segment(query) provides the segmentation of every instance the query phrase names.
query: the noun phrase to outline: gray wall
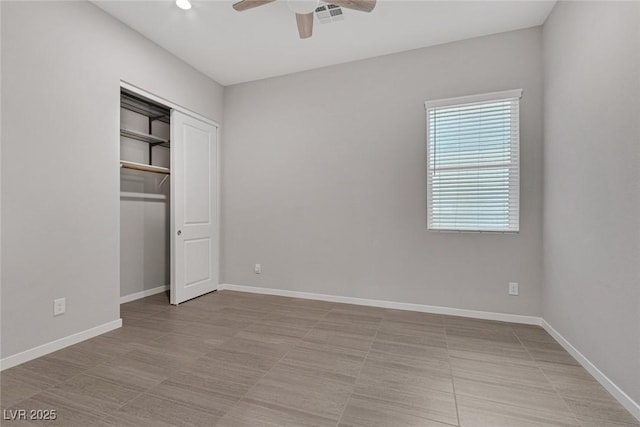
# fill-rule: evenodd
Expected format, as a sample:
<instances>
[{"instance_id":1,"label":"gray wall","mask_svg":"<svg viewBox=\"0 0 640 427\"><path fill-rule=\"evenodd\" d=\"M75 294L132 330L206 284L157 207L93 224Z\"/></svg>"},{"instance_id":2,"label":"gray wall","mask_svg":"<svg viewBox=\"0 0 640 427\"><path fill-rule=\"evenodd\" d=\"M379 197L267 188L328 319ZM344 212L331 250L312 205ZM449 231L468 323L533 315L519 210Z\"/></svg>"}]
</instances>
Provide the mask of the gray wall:
<instances>
[{"instance_id":1,"label":"gray wall","mask_svg":"<svg viewBox=\"0 0 640 427\"><path fill-rule=\"evenodd\" d=\"M226 283L528 315L539 315L541 298L542 132L542 88L541 31L538 27L339 65L225 88L225 124L223 128L222 279ZM426 231L425 100L504 90L524 88L521 109L522 188L521 231L519 235L495 234L439 233ZM509 280L521 283L520 297L506 295ZM262 263L263 275L253 274L254 263Z\"/></svg>"},{"instance_id":2,"label":"gray wall","mask_svg":"<svg viewBox=\"0 0 640 427\"><path fill-rule=\"evenodd\" d=\"M1 2L2 16L2 358L119 318L119 250L120 174L118 166L119 146L119 80L123 79L219 122L222 118L222 87L89 3L83 2ZM52 300L60 297L67 297L67 314L52 318Z\"/></svg>"},{"instance_id":3,"label":"gray wall","mask_svg":"<svg viewBox=\"0 0 640 427\"><path fill-rule=\"evenodd\" d=\"M640 3L561 2L557 4L544 27L545 99L544 162L544 318L592 362L637 402L640 402L640 58Z\"/></svg>"}]
</instances>

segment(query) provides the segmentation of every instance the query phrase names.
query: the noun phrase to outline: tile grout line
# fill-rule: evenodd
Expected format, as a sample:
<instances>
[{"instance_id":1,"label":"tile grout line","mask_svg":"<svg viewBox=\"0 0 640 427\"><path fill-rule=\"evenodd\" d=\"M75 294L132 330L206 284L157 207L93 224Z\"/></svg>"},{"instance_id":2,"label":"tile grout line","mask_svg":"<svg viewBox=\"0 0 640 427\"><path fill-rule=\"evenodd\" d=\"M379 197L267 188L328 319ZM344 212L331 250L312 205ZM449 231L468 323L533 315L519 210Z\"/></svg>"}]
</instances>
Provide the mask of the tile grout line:
<instances>
[{"instance_id":1,"label":"tile grout line","mask_svg":"<svg viewBox=\"0 0 640 427\"><path fill-rule=\"evenodd\" d=\"M103 361L89 367L83 368L83 370L75 374L64 380L59 381L31 395L11 406L15 406L36 396L42 393L49 392L62 385L82 375L88 376L92 378L107 382L113 385L124 388L137 391L131 387L125 386L114 381L96 376L89 373L90 371L98 366L105 364L107 361ZM85 409L87 412L99 415L98 418L102 420L109 415L101 410L88 407L82 404L79 404L65 397L60 397L62 400L78 406ZM130 402L146 393L150 388L141 392L133 398L116 408L116 411ZM112 361L126 356L131 350L123 355L122 355L111 358L108 361ZM150 314L144 318L148 318L160 313ZM135 319L134 322L138 321L143 319ZM67 347L67 348L71 348L78 344ZM27 367L22 369L30 371ZM64 362L66 363L73 364L73 362ZM46 354L43 358L50 356ZM57 350L62 352L63 349ZM133 325L125 325L128 326L135 326Z\"/></svg>"},{"instance_id":2,"label":"tile grout line","mask_svg":"<svg viewBox=\"0 0 640 427\"><path fill-rule=\"evenodd\" d=\"M114 412L118 411L135 400L149 394L152 389L167 380L168 378L139 391L137 395L118 406L112 411ZM86 372L87 376L113 384L117 386L129 389L134 391L138 391L131 387L126 386L110 379L104 378L88 373L87 372L96 367L106 363L102 362L68 379L67 381ZM164 309L156 313L152 313L140 319L135 319L133 324L129 325L123 325L123 327L129 326L133 328L138 320L147 320L165 313L171 309L169 307L168 309ZM196 409L184 403L162 396L152 395L153 397L165 400L165 401L180 405L190 409ZM171 335L174 332L168 331L157 331L164 333L159 337L148 341L149 343L158 341ZM87 409L101 415L100 419L103 420L109 416L114 416L103 411L86 407ZM122 359L126 359L128 354L135 350L135 347L124 354L113 358L112 360ZM194 359L198 359L198 355L192 359Z\"/></svg>"},{"instance_id":3,"label":"tile grout line","mask_svg":"<svg viewBox=\"0 0 640 427\"><path fill-rule=\"evenodd\" d=\"M157 384L155 384L145 389L133 398L119 406L115 411L118 411L135 400L140 398L146 395L179 405L193 410L197 410L206 413L210 413L193 407L183 402L179 401L163 396L150 394L151 390L166 381L170 380L171 376L166 379L161 381ZM148 341L151 342L155 342L167 337L175 332L168 331L170 332L163 331L165 334L155 339ZM245 329L248 325L240 329L229 338L236 337L237 333ZM146 317L145 320L163 313L159 312ZM194 356L193 360L198 359L205 356ZM190 337L199 339L202 337L191 336ZM253 321L249 324L255 323ZM122 357L127 356L125 355L121 356ZM224 416L223 414L220 418ZM231 407L235 406L235 404Z\"/></svg>"},{"instance_id":4,"label":"tile grout line","mask_svg":"<svg viewBox=\"0 0 640 427\"><path fill-rule=\"evenodd\" d=\"M154 313L147 313L147 314L137 318L134 314L134 318L131 319L132 323L132 324L126 326L135 326L135 325L138 321L147 320L157 315L162 314L171 310L171 307L166 307L168 308L164 308L158 309L158 311ZM124 318L121 311L120 313L120 317L123 321L123 326L125 326L124 323L126 316ZM140 304L145 304L153 308L154 304L144 303L146 302L144 302L140 302ZM127 304L129 303L124 303Z\"/></svg>"},{"instance_id":5,"label":"tile grout line","mask_svg":"<svg viewBox=\"0 0 640 427\"><path fill-rule=\"evenodd\" d=\"M117 386L119 387L126 388L133 391L139 391L130 387L119 384L114 381L95 376L87 373L89 371L94 368L103 364L104 363L99 363L87 369L70 377L67 380L61 381L28 397L13 405L14 407L42 393L48 392L64 384L73 379L82 375L88 376L94 379L101 380ZM92 408L80 403L78 403L66 397L57 395L63 402L67 402L73 410L79 410L90 415L95 415L98 419L103 420L110 415L100 409ZM141 392L137 395L128 401L112 410L116 411L133 400L146 393L147 390ZM76 408L75 408L71 405L76 405Z\"/></svg>"},{"instance_id":6,"label":"tile grout line","mask_svg":"<svg viewBox=\"0 0 640 427\"><path fill-rule=\"evenodd\" d=\"M109 380L87 373L98 366L102 365L107 362L104 361L88 367L64 380L55 383L16 403L14 406L25 401L30 399L39 394L50 391L62 385L67 383L73 379L82 375L88 376L92 378L104 381L117 386L134 390L130 387L124 386L113 381ZM97 413L103 414L103 412L86 406L81 404L78 404L64 397L59 397L63 400L73 404L76 404L87 409L87 411L93 411ZM73 362L65 362L63 363L73 364ZM30 371L27 367L22 369ZM46 358L49 354L41 357ZM119 356L114 359L116 359L123 356ZM70 346L69 348L74 346ZM60 351L65 349L61 349ZM35 360L41 359L39 358Z\"/></svg>"},{"instance_id":7,"label":"tile grout line","mask_svg":"<svg viewBox=\"0 0 640 427\"><path fill-rule=\"evenodd\" d=\"M149 396L160 399L189 408L190 409L199 411L206 412L198 408L193 407L183 402L159 395L150 394L151 390L167 381L171 381L171 374L166 378L159 382L144 389L134 397L130 399L115 409L115 411L118 411L135 400L140 398L144 396ZM157 339L148 342L154 342L162 338L166 338L166 337L171 334L170 332ZM120 385L107 379L96 377L96 378L119 385ZM195 356L190 360L193 361L202 356ZM173 368L165 368L168 369L173 371ZM122 387L129 388L129 387L121 385ZM160 352L164 354L166 351ZM125 357L128 353L127 354L120 357Z\"/></svg>"},{"instance_id":8,"label":"tile grout line","mask_svg":"<svg viewBox=\"0 0 640 427\"><path fill-rule=\"evenodd\" d=\"M457 395L455 387L455 381L453 372L453 368L451 362L451 357L448 342L447 328L446 323L445 317L446 316L442 315L443 329L445 341L445 345L447 354L447 358L449 366L449 371L451 376L451 380L454 400L456 411L457 423L458 427L461 424L457 399Z\"/></svg>"},{"instance_id":9,"label":"tile grout line","mask_svg":"<svg viewBox=\"0 0 640 427\"><path fill-rule=\"evenodd\" d=\"M174 404L188 409L192 411L195 411L209 415L215 416L215 414L199 408L190 405L184 402L175 400L164 396L158 395L150 394L151 389L156 386L152 386L139 394L133 398L121 405L117 407L114 411L118 411L135 400L140 398L144 396L149 396L153 398ZM120 415L129 415L136 418L140 419L145 420L144 418L134 415L125 413ZM105 417L112 416L117 419L118 415L112 415L104 413ZM167 381L166 379L161 382Z\"/></svg>"},{"instance_id":10,"label":"tile grout line","mask_svg":"<svg viewBox=\"0 0 640 427\"><path fill-rule=\"evenodd\" d=\"M336 427L338 427L346 409L354 393L355 388L358 380L366 363L367 359L369 355L374 342L378 334L378 332L383 321L384 321L384 314L376 328L376 330L370 343L367 352L361 365L357 375L356 375L354 384L352 385L352 389L349 396L346 400L339 417L338 418L336 423Z\"/></svg>"},{"instance_id":11,"label":"tile grout line","mask_svg":"<svg viewBox=\"0 0 640 427\"><path fill-rule=\"evenodd\" d=\"M93 375L88 372L98 366L105 364L107 362L101 362L86 370L78 374L71 377L67 380L57 385L63 384L78 376L84 374L95 379L109 383L119 387L128 389L139 392L135 396L118 406L112 410L114 413L133 401L147 394L154 387L161 383L156 384L140 391L128 386L119 383L113 380ZM114 416L102 410L87 407L87 406L73 402L66 398L62 397L60 398L83 407L97 415L99 419L103 421L110 416ZM135 349L130 349L128 352L122 355L112 358L111 361L124 358ZM168 336L170 333L166 333L159 338ZM148 341L153 343L153 340ZM178 401L173 403L179 403Z\"/></svg>"},{"instance_id":12,"label":"tile grout line","mask_svg":"<svg viewBox=\"0 0 640 427\"><path fill-rule=\"evenodd\" d=\"M517 409L525 407L511 403L507 403L500 400L496 400L489 398L482 397L468 396L473 399L477 399L498 404L508 406ZM512 328L511 323L507 322L502 323L508 323L514 335L524 349L531 360L534 364L536 368L540 369L537 362L531 355L528 351L526 347L521 343L520 339ZM550 385L552 386L553 392L556 396L561 398L564 403L562 397L556 390L551 383ZM548 415L554 415L553 413L538 409L541 413ZM575 417L575 416L571 410L567 413ZM578 423L580 427L583 423Z\"/></svg>"},{"instance_id":13,"label":"tile grout line","mask_svg":"<svg viewBox=\"0 0 640 427\"><path fill-rule=\"evenodd\" d=\"M295 343L291 346L289 350L284 353L274 364L271 368L270 368L240 397L229 409L221 418L223 418L234 409L237 405L243 401L249 392L255 388L259 382L263 379L285 358L295 346L305 338L315 327L319 323L333 310L333 308L327 311L321 318L317 320L311 328L301 337L296 339ZM242 331L257 322L250 322L252 323L241 330Z\"/></svg>"},{"instance_id":14,"label":"tile grout line","mask_svg":"<svg viewBox=\"0 0 640 427\"><path fill-rule=\"evenodd\" d=\"M527 347L522 341L517 333L511 325L511 328L518 341L522 346L533 361L537 369L541 372L543 376L546 380L551 386L555 393L562 401L565 405L576 422L578 426L582 426L583 424L577 417L577 416L571 407L569 406L564 398L558 391L554 384L550 381L548 377L540 366L537 360L532 356Z\"/></svg>"},{"instance_id":15,"label":"tile grout line","mask_svg":"<svg viewBox=\"0 0 640 427\"><path fill-rule=\"evenodd\" d=\"M136 399L149 394L152 389L166 380L160 381L159 383L143 389L141 391L131 387L123 385L111 379L104 378L88 373L93 369L108 362L104 361L88 367L64 380L55 382L55 383L15 403L12 407L32 398L40 393L47 392L70 381L75 378L83 375L127 389L138 392L138 394L124 403L118 406L114 411L119 410ZM98 419L103 420L110 415L102 410L89 407L85 405L76 403L69 399L64 397L59 397L64 401L77 406L84 412L95 415ZM123 325L123 327L139 327L135 325L138 320L146 320L164 313L169 310L163 310L156 313L149 314L143 318L134 319L134 324ZM186 407L184 408L195 409L184 403L166 397L153 395L151 396ZM159 331L164 334L155 339L148 340L148 342L153 342L166 337L173 332ZM126 358L129 353L136 349L130 349L127 353L111 358L110 361ZM331 310L328 310L314 325L305 335L306 336L316 324L322 320L328 315ZM248 325L240 329L232 337L256 322L254 321ZM299 341L304 337L296 339ZM267 371L261 379L269 372ZM194 359L198 359L197 355ZM289 353L287 352L283 357Z\"/></svg>"},{"instance_id":16,"label":"tile grout line","mask_svg":"<svg viewBox=\"0 0 640 427\"><path fill-rule=\"evenodd\" d=\"M171 379L169 378L163 380L157 384L150 386L140 393L133 398L119 406L115 411L118 411L136 399L138 399L146 395L173 403L177 404L189 409L196 410L206 413L209 413L202 410L191 406L183 402L179 401L163 396L156 395L150 394L151 390L164 382ZM250 322L250 324L240 329L232 335L229 339L235 337L237 334L245 329L255 322ZM173 332L167 332L159 338L149 341L152 342L165 338ZM200 358L205 356L197 356L192 359L195 360ZM238 403L236 402L230 407L232 408ZM157 313L149 317L153 317L156 315L161 313ZM220 419L224 417L225 414L221 415ZM109 416L106 413L105 416ZM196 338L201 338L199 337L193 337ZM238 402L242 399L240 398ZM127 356L125 355L120 357Z\"/></svg>"},{"instance_id":17,"label":"tile grout line","mask_svg":"<svg viewBox=\"0 0 640 427\"><path fill-rule=\"evenodd\" d=\"M243 327L239 329L232 335L228 337L220 343L213 346L216 347L231 339L236 338L239 333L256 324L260 320L267 316L277 308L272 306L271 310L263 313L258 321L254 320L248 322L248 324ZM287 351L278 361L257 380L256 383L266 376L289 352ZM165 400L183 405L183 406L191 408L188 404L174 400L168 397L152 395L154 397L164 398ZM243 398L255 385L254 384L230 407L230 410L240 402ZM135 398L137 398L148 393L155 385L145 390L145 392ZM295 344L292 347L296 345L306 334L300 338L296 338ZM206 357L206 353L205 355L195 357L194 360L202 357ZM285 307L285 305L278 304L279 308ZM323 318L328 314L330 310L328 310L323 316ZM226 413L219 417L222 418L226 415ZM240 384L233 381L230 381L236 384ZM319 319L316 324L321 320L323 319ZM165 381L168 380L163 380L160 384ZM170 331L167 335L171 334Z\"/></svg>"}]
</instances>

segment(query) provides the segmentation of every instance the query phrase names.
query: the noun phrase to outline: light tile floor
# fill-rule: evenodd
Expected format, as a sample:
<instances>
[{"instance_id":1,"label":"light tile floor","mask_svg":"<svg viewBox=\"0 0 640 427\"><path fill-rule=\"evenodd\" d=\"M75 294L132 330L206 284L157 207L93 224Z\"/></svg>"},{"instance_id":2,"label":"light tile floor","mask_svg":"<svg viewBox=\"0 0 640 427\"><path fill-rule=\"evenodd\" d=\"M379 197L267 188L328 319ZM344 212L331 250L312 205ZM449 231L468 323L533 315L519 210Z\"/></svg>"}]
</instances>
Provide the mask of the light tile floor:
<instances>
[{"instance_id":1,"label":"light tile floor","mask_svg":"<svg viewBox=\"0 0 640 427\"><path fill-rule=\"evenodd\" d=\"M2 425L121 426L418 426L435 427L456 426L495 427L546 426L619 427L640 426L592 377L541 328L506 323L228 291L222 291L200 297L176 307L169 305L165 293L122 305L123 328L13 368L1 373L2 409L56 409L58 418L53 422L4 420Z\"/></svg>"}]
</instances>

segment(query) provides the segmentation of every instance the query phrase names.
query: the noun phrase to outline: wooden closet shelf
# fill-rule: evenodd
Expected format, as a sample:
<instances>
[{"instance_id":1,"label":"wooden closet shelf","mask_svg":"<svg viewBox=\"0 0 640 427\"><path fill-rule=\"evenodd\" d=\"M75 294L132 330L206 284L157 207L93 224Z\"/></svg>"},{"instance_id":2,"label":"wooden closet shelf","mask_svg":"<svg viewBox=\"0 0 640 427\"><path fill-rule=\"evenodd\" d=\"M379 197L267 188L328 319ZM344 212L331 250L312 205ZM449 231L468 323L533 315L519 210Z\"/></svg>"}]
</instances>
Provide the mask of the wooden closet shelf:
<instances>
[{"instance_id":1,"label":"wooden closet shelf","mask_svg":"<svg viewBox=\"0 0 640 427\"><path fill-rule=\"evenodd\" d=\"M170 169L163 167L144 164L140 163L121 160L120 163L122 168L151 172L165 174L170 174Z\"/></svg>"}]
</instances>

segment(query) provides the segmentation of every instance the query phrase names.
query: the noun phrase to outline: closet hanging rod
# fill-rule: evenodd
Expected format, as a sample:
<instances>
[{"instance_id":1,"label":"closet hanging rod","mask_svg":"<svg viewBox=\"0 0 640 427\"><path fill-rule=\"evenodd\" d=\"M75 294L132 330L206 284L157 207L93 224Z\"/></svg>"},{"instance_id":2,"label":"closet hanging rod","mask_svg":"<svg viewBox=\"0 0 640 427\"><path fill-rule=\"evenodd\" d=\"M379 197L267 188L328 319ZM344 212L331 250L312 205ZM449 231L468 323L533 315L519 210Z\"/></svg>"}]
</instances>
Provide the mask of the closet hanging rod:
<instances>
[{"instance_id":1,"label":"closet hanging rod","mask_svg":"<svg viewBox=\"0 0 640 427\"><path fill-rule=\"evenodd\" d=\"M120 164L122 168L158 173L169 175L170 173L170 169L164 167L149 165L144 164L140 163L121 160Z\"/></svg>"},{"instance_id":2,"label":"closet hanging rod","mask_svg":"<svg viewBox=\"0 0 640 427\"><path fill-rule=\"evenodd\" d=\"M145 193L127 192L121 192L120 195L121 198L147 199L158 200L165 200L167 199L166 195L162 194Z\"/></svg>"}]
</instances>

